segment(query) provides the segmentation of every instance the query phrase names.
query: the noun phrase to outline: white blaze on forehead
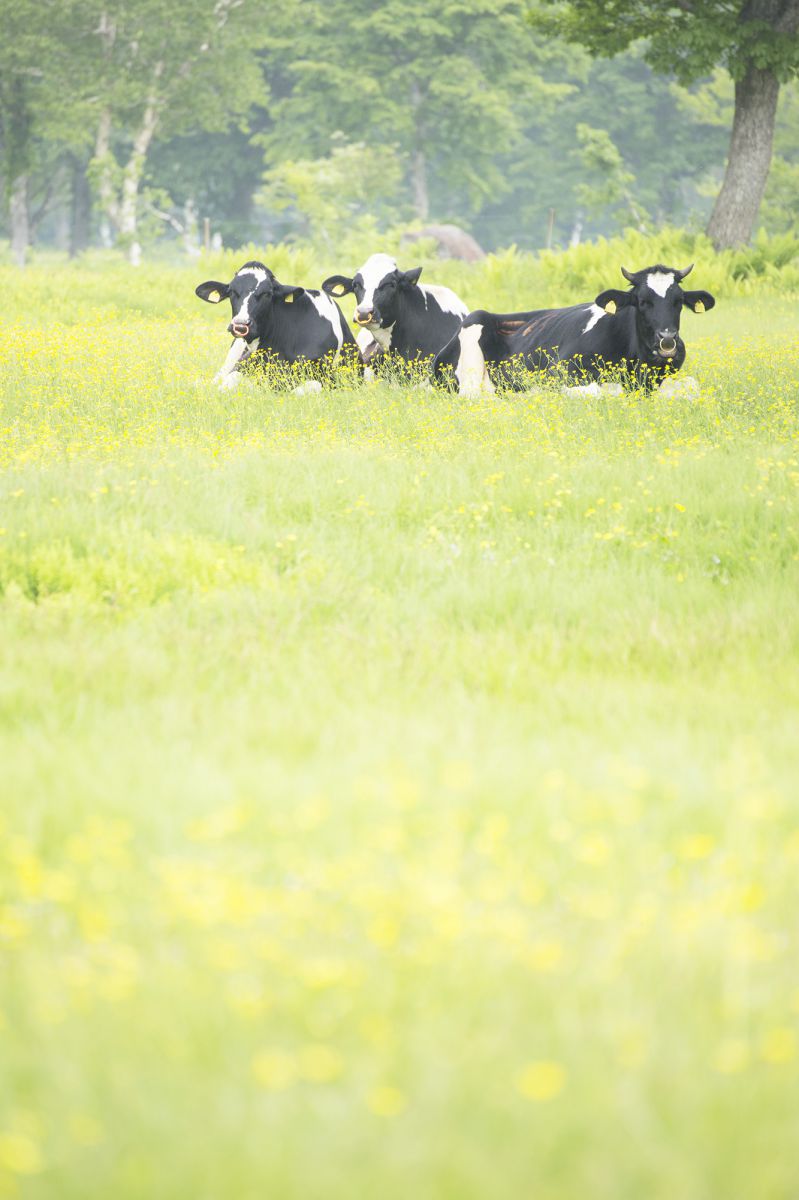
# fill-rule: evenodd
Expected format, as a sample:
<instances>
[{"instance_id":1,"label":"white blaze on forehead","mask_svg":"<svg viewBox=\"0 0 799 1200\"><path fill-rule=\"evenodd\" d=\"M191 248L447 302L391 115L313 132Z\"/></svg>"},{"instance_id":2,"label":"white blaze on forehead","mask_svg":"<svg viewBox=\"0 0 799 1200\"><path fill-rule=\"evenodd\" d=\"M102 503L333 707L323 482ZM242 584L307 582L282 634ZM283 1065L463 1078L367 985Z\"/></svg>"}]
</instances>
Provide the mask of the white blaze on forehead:
<instances>
[{"instance_id":1,"label":"white blaze on forehead","mask_svg":"<svg viewBox=\"0 0 799 1200\"><path fill-rule=\"evenodd\" d=\"M326 293L322 292L316 295L305 292L308 297L321 317L330 323L334 335L337 341L337 349L340 350L343 343L343 334L339 317L339 311L335 303Z\"/></svg>"},{"instance_id":2,"label":"white blaze on forehead","mask_svg":"<svg viewBox=\"0 0 799 1200\"><path fill-rule=\"evenodd\" d=\"M359 303L357 307L368 311L374 304L374 295L375 291L383 279L397 270L396 260L387 254L373 254L357 272L363 281L364 293L363 299Z\"/></svg>"},{"instance_id":3,"label":"white blaze on forehead","mask_svg":"<svg viewBox=\"0 0 799 1200\"><path fill-rule=\"evenodd\" d=\"M590 331L601 319L609 314L602 308L595 304L590 304L586 310L590 315L589 319L583 330L584 334Z\"/></svg>"},{"instance_id":4,"label":"white blaze on forehead","mask_svg":"<svg viewBox=\"0 0 799 1200\"><path fill-rule=\"evenodd\" d=\"M254 286L267 279L267 273L265 269L258 267L246 267L239 270L236 274L235 279L244 278L251 275L255 281Z\"/></svg>"},{"instance_id":5,"label":"white blaze on forehead","mask_svg":"<svg viewBox=\"0 0 799 1200\"><path fill-rule=\"evenodd\" d=\"M646 280L647 286L658 295L664 299L669 289L675 283L674 273L670 272L653 272L647 275Z\"/></svg>"},{"instance_id":6,"label":"white blaze on forehead","mask_svg":"<svg viewBox=\"0 0 799 1200\"><path fill-rule=\"evenodd\" d=\"M484 327L480 324L474 324L460 331L458 335L460 350L458 361L455 367L455 372L459 387L459 395L477 396L484 390L494 393L495 388L487 372L485 361L479 342Z\"/></svg>"},{"instance_id":7,"label":"white blaze on forehead","mask_svg":"<svg viewBox=\"0 0 799 1200\"><path fill-rule=\"evenodd\" d=\"M259 284L267 279L267 273L264 269L256 267L247 267L240 270L236 273L234 280L246 281L249 288L241 303L239 310L233 317L233 323L250 324L249 310L250 300Z\"/></svg>"},{"instance_id":8,"label":"white blaze on forehead","mask_svg":"<svg viewBox=\"0 0 799 1200\"><path fill-rule=\"evenodd\" d=\"M461 317L468 315L469 309L450 288L439 285L418 284L425 299L425 307L429 296L437 302L442 311L451 313Z\"/></svg>"}]
</instances>

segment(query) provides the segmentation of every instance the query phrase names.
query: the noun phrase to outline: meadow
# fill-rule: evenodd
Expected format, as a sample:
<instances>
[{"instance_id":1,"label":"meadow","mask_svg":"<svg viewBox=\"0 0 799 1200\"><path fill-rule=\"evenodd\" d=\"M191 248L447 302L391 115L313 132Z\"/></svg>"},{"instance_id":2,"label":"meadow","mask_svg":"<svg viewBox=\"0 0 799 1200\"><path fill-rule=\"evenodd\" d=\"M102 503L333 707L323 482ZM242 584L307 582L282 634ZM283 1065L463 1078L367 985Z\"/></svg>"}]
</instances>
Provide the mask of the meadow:
<instances>
[{"instance_id":1,"label":"meadow","mask_svg":"<svg viewBox=\"0 0 799 1200\"><path fill-rule=\"evenodd\" d=\"M228 346L221 314L193 297L193 285L233 262L132 270L99 259L74 266L42 262L21 274L1 267L0 366L0 780L0 1196L31 1200L348 1200L379 1195L386 1200L642 1200L789 1200L799 1186L799 604L799 289L767 271L735 280L700 262L694 285L717 291L717 309L683 324L697 394L574 397L552 389L466 400L419 387L351 384L301 397L255 385L222 394L209 383ZM593 296L598 264L538 281L546 296L524 294L527 268L442 266L471 304L501 308ZM298 257L279 276L315 285L328 271Z\"/></svg>"}]
</instances>

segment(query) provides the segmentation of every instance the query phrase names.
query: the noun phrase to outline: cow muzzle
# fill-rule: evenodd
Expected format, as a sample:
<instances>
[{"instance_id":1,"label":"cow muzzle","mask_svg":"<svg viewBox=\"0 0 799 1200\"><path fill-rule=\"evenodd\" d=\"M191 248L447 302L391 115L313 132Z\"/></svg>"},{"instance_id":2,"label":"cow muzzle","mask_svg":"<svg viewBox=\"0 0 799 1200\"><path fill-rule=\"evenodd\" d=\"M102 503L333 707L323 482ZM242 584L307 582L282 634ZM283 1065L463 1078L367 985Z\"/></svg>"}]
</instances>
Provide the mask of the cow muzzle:
<instances>
[{"instance_id":1,"label":"cow muzzle","mask_svg":"<svg viewBox=\"0 0 799 1200\"><path fill-rule=\"evenodd\" d=\"M365 311L356 310L354 317L354 323L360 326L365 326L374 322L375 318L374 310Z\"/></svg>"},{"instance_id":2,"label":"cow muzzle","mask_svg":"<svg viewBox=\"0 0 799 1200\"><path fill-rule=\"evenodd\" d=\"M667 359L675 356L677 351L677 340L675 336L671 335L664 335L659 338L658 345L658 352L660 356Z\"/></svg>"},{"instance_id":3,"label":"cow muzzle","mask_svg":"<svg viewBox=\"0 0 799 1200\"><path fill-rule=\"evenodd\" d=\"M248 336L250 329L249 324L233 321L228 327L229 332L235 337L244 338Z\"/></svg>"}]
</instances>

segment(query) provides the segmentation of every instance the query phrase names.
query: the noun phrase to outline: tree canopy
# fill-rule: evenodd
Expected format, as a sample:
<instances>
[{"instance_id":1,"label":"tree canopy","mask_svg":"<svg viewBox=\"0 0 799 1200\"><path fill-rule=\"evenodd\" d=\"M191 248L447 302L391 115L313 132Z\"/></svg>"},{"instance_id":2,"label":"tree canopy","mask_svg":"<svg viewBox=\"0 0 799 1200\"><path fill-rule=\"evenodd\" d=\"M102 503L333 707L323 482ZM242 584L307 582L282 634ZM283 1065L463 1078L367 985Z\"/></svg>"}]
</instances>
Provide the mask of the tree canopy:
<instances>
[{"instance_id":1,"label":"tree canopy","mask_svg":"<svg viewBox=\"0 0 799 1200\"><path fill-rule=\"evenodd\" d=\"M747 241L756 220L769 172L780 85L799 73L799 0L539 0L529 19L540 32L581 44L594 55L611 56L620 53L638 39L645 39L644 56L657 72L674 75L681 83L690 83L722 66L735 82L735 105L726 173L707 230L719 246Z\"/></svg>"},{"instance_id":2,"label":"tree canopy","mask_svg":"<svg viewBox=\"0 0 799 1200\"><path fill-rule=\"evenodd\" d=\"M399 228L430 220L460 224L487 246L562 243L632 225L649 230L667 221L695 227L705 223L722 178L731 129L730 163L743 164L748 190L729 168L716 204L721 242L750 235L766 188L762 218L775 231L791 228L799 210L795 121L799 51L790 31L799 0L537 0L452 0L430 7L425 0L283 0L6 0L0 56L0 157L6 202L2 216L20 262L28 239L51 240L79 251L89 237L133 249L159 232L185 233L203 217L229 244L297 236L339 240L352 225ZM731 209L750 223L742 234L722 227ZM768 189L772 125L777 153Z\"/></svg>"}]
</instances>

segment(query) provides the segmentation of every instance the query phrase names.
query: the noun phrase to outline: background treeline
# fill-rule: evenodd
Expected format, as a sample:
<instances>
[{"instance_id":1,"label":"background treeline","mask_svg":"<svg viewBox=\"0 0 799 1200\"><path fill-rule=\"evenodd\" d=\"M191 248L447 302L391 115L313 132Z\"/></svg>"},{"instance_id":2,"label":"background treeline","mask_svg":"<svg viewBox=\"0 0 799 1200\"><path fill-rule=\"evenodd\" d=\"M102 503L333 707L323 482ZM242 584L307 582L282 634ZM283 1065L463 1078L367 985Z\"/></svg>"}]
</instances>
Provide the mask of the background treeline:
<instances>
[{"instance_id":1,"label":"background treeline","mask_svg":"<svg viewBox=\"0 0 799 1200\"><path fill-rule=\"evenodd\" d=\"M645 232L666 224L703 228L722 178L733 116L733 81L722 66L687 85L650 65L647 42L635 41L615 58L602 58L530 20L530 4L509 0L382 0L287 0L279 5L261 0L4 0L0 52L0 158L4 188L0 234L10 239L14 258L23 262L28 244L54 245L75 254L95 243L133 251L158 239L195 248L210 234L227 246L304 239L326 250L343 247L350 236L445 222L467 228L484 248L564 245L629 227ZM780 89L772 167L758 220L769 234L790 232L799 218L799 86L789 80Z\"/></svg>"}]
</instances>

